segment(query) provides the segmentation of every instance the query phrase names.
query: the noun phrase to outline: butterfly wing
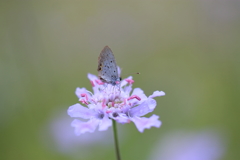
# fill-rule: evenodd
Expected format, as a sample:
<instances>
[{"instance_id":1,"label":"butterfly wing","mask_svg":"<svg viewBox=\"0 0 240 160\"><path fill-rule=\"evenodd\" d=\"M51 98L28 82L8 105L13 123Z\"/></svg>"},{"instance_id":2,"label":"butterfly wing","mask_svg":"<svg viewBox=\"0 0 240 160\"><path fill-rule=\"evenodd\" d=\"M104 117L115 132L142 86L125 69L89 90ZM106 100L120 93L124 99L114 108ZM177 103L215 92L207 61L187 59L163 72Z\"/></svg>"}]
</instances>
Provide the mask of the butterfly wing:
<instances>
[{"instance_id":1,"label":"butterfly wing","mask_svg":"<svg viewBox=\"0 0 240 160\"><path fill-rule=\"evenodd\" d=\"M116 81L119 81L117 65L115 59L115 58L111 50L108 46L105 46L103 50L101 52L98 59L98 75L101 80L106 83L109 83L113 85L116 85Z\"/></svg>"}]
</instances>

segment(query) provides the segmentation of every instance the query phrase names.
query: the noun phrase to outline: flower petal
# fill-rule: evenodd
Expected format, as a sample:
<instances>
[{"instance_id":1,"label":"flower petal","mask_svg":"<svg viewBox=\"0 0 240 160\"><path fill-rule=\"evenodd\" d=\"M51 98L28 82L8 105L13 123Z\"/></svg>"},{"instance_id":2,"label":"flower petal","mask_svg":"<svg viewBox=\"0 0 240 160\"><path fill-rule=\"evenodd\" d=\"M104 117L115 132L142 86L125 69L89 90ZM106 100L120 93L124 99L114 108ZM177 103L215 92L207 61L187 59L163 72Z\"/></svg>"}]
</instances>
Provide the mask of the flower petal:
<instances>
[{"instance_id":1,"label":"flower petal","mask_svg":"<svg viewBox=\"0 0 240 160\"><path fill-rule=\"evenodd\" d=\"M90 132L90 133L94 132L96 128L99 123L99 121L95 120L90 120L86 122L81 121L77 119L74 119L71 124L71 126L75 128L75 133L78 137L81 133L82 134L86 132Z\"/></svg>"},{"instance_id":2,"label":"flower petal","mask_svg":"<svg viewBox=\"0 0 240 160\"><path fill-rule=\"evenodd\" d=\"M128 76L130 77L123 79L121 82L121 87L122 87L128 84L128 83L125 79L131 79L132 81L132 76Z\"/></svg>"},{"instance_id":3,"label":"flower petal","mask_svg":"<svg viewBox=\"0 0 240 160\"><path fill-rule=\"evenodd\" d=\"M138 116L139 116L139 117L147 114L151 112L155 109L156 105L156 101L153 99L148 99L138 106L131 109L130 109L129 113L131 117Z\"/></svg>"},{"instance_id":4,"label":"flower petal","mask_svg":"<svg viewBox=\"0 0 240 160\"><path fill-rule=\"evenodd\" d=\"M97 114L96 113L94 110L92 110L87 108L83 106L78 103L76 104L75 104L69 107L68 111L68 115L72 117L79 117L85 119L89 119Z\"/></svg>"},{"instance_id":5,"label":"flower petal","mask_svg":"<svg viewBox=\"0 0 240 160\"><path fill-rule=\"evenodd\" d=\"M135 88L132 93L132 95L136 95L141 98L141 102L142 101L147 99L147 96L145 95L143 90L139 88Z\"/></svg>"},{"instance_id":6,"label":"flower petal","mask_svg":"<svg viewBox=\"0 0 240 160\"><path fill-rule=\"evenodd\" d=\"M76 95L79 99L84 97L81 96L81 94L85 94L89 97L88 98L92 96L90 95L88 90L85 89L87 88L81 88L77 87L75 93Z\"/></svg>"},{"instance_id":7,"label":"flower petal","mask_svg":"<svg viewBox=\"0 0 240 160\"><path fill-rule=\"evenodd\" d=\"M164 96L165 94L165 92L161 91L156 91L151 95L150 94L149 98L153 98L159 96Z\"/></svg>"},{"instance_id":8,"label":"flower petal","mask_svg":"<svg viewBox=\"0 0 240 160\"><path fill-rule=\"evenodd\" d=\"M95 75L88 73L88 75L87 76L90 81L94 81L98 79L99 78Z\"/></svg>"},{"instance_id":9,"label":"flower petal","mask_svg":"<svg viewBox=\"0 0 240 160\"><path fill-rule=\"evenodd\" d=\"M112 124L112 122L108 117L106 114L103 119L100 121L99 126L99 131L104 131L108 129Z\"/></svg>"},{"instance_id":10,"label":"flower petal","mask_svg":"<svg viewBox=\"0 0 240 160\"><path fill-rule=\"evenodd\" d=\"M93 104L89 104L87 105L89 109L94 109L92 110L96 109L99 109L100 108L99 105Z\"/></svg>"},{"instance_id":11,"label":"flower petal","mask_svg":"<svg viewBox=\"0 0 240 160\"><path fill-rule=\"evenodd\" d=\"M94 95L93 97L95 97L99 94L99 90L102 86L103 85L99 85L96 81L101 82L97 76L92 74L88 73L88 78L90 81L91 82Z\"/></svg>"},{"instance_id":12,"label":"flower petal","mask_svg":"<svg viewBox=\"0 0 240 160\"><path fill-rule=\"evenodd\" d=\"M117 65L118 75L120 78L121 76L121 68L118 66Z\"/></svg>"},{"instance_id":13,"label":"flower petal","mask_svg":"<svg viewBox=\"0 0 240 160\"><path fill-rule=\"evenodd\" d=\"M131 119L135 124L137 128L140 131L138 132L143 132L145 128L146 129L150 129L151 127L155 127L159 128L161 125L161 121L157 119L160 117L156 115L153 115L149 118L144 117L140 118L141 117L135 117Z\"/></svg>"},{"instance_id":14,"label":"flower petal","mask_svg":"<svg viewBox=\"0 0 240 160\"><path fill-rule=\"evenodd\" d=\"M130 118L125 118L119 117L115 119L117 122L123 124L132 122L128 119Z\"/></svg>"},{"instance_id":15,"label":"flower petal","mask_svg":"<svg viewBox=\"0 0 240 160\"><path fill-rule=\"evenodd\" d=\"M125 86L123 89L123 92L120 92L128 96L129 98L130 94L130 93L132 89L132 85L127 85L129 86Z\"/></svg>"},{"instance_id":16,"label":"flower petal","mask_svg":"<svg viewBox=\"0 0 240 160\"><path fill-rule=\"evenodd\" d=\"M123 124L128 123L130 122L129 117L124 113L116 113L119 115L116 117L112 116L114 115L109 115L110 117L119 123Z\"/></svg>"}]
</instances>

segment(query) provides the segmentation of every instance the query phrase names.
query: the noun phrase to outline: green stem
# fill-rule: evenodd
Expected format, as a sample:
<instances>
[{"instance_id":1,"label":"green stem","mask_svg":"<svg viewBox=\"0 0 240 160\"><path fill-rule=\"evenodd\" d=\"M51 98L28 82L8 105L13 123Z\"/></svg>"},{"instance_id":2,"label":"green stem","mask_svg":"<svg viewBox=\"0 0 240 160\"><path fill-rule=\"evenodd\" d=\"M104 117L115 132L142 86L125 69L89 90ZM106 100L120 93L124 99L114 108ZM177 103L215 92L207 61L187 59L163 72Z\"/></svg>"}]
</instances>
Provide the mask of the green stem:
<instances>
[{"instance_id":1,"label":"green stem","mask_svg":"<svg viewBox=\"0 0 240 160\"><path fill-rule=\"evenodd\" d=\"M117 160L121 160L120 155L119 147L118 142L117 129L116 125L116 121L114 120L112 120L113 124L114 139L115 143L115 148L116 156Z\"/></svg>"}]
</instances>

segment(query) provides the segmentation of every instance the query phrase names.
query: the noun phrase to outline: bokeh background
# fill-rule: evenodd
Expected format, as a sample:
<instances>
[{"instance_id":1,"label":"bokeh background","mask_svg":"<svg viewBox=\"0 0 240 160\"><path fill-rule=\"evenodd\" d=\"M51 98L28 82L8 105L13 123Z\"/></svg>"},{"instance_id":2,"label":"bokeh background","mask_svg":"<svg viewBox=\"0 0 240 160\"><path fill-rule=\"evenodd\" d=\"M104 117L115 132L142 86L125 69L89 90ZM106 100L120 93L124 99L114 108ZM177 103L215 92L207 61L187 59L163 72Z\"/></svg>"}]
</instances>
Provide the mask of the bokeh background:
<instances>
[{"instance_id":1,"label":"bokeh background","mask_svg":"<svg viewBox=\"0 0 240 160\"><path fill-rule=\"evenodd\" d=\"M240 158L239 101L240 87L240 0L222 0L162 1L129 0L113 1L66 1L50 0L32 1L2 0L0 4L0 145L0 160L7 160L19 159L50 160L97 160L115 159L112 128L105 132L98 132L86 134L76 137L70 124L73 119L67 115L67 108L79 101L74 93L76 87L85 87L91 91L91 86L87 78L87 73L97 74L97 59L104 46L108 45L112 49L118 64L122 69L122 78L133 75L135 80L134 87L141 87L148 96L155 90L165 91L166 96L156 98L158 104L154 112L148 115L157 114L162 122L162 126L139 133L133 123L118 126L121 153L124 160L159 160L235 160ZM141 75L133 74L140 71Z\"/></svg>"}]
</instances>

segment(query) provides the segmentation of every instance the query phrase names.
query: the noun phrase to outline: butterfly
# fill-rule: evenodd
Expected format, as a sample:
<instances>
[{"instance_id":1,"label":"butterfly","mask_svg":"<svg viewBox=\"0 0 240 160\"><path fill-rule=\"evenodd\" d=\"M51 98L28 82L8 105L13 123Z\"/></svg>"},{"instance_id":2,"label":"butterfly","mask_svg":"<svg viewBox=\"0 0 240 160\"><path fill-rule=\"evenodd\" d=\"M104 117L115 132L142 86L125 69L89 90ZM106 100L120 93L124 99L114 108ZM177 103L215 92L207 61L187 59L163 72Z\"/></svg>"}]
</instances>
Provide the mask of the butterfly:
<instances>
[{"instance_id":1,"label":"butterfly","mask_svg":"<svg viewBox=\"0 0 240 160\"><path fill-rule=\"evenodd\" d=\"M118 68L116 63L115 58L113 54L111 49L107 46L105 46L103 50L101 52L98 58L98 69L97 67L98 72L98 76L101 81L105 83L111 84L111 85L115 86L115 85L120 83L120 78L118 72Z\"/></svg>"}]
</instances>

